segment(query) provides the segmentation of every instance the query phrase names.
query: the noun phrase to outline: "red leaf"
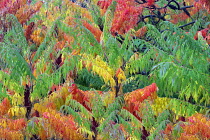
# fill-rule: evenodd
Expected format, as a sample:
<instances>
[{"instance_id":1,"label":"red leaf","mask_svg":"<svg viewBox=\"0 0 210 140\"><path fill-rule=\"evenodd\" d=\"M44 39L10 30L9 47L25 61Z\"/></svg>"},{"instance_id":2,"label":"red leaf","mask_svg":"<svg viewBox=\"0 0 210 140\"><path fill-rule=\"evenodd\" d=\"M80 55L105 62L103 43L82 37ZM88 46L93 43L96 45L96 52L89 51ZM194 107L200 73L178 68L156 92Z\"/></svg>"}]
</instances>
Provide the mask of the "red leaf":
<instances>
[{"instance_id":1,"label":"red leaf","mask_svg":"<svg viewBox=\"0 0 210 140\"><path fill-rule=\"evenodd\" d=\"M31 39L30 35L32 34L35 23L33 22L31 22L27 27L25 31L25 36L27 41L29 41L29 39Z\"/></svg>"},{"instance_id":2,"label":"red leaf","mask_svg":"<svg viewBox=\"0 0 210 140\"><path fill-rule=\"evenodd\" d=\"M152 6L154 4L155 0L148 0L147 4L148 6Z\"/></svg>"},{"instance_id":3,"label":"red leaf","mask_svg":"<svg viewBox=\"0 0 210 140\"><path fill-rule=\"evenodd\" d=\"M95 27L87 22L88 21L83 21L83 26L87 28L95 37L98 42L100 42L100 39L102 32L99 28Z\"/></svg>"}]
</instances>

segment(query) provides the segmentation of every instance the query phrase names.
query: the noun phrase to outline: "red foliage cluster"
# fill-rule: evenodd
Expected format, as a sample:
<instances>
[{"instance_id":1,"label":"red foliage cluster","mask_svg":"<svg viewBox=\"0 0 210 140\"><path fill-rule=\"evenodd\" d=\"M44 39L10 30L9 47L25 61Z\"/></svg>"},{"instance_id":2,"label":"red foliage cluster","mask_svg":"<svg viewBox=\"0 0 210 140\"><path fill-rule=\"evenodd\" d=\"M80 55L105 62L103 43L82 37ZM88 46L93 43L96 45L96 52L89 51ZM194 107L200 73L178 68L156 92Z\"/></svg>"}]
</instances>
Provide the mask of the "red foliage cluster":
<instances>
[{"instance_id":1,"label":"red foliage cluster","mask_svg":"<svg viewBox=\"0 0 210 140\"><path fill-rule=\"evenodd\" d=\"M152 84L142 89L138 89L132 92L125 94L124 99L125 97L125 102L126 102L124 107L122 107L135 115L135 112L138 111L139 111L140 104L146 99L148 99L148 98L152 100L156 98L157 97L156 92L158 89L155 83ZM81 104L87 109L90 111L91 111L91 106L92 108L91 102L91 98L92 100L95 96L95 92L89 91L83 91L77 88L76 84L72 84L72 85L69 89L70 94L74 95L73 96L72 98ZM99 95L102 95L102 91L97 91Z\"/></svg>"},{"instance_id":2,"label":"red foliage cluster","mask_svg":"<svg viewBox=\"0 0 210 140\"><path fill-rule=\"evenodd\" d=\"M147 4L148 6L152 6L154 4L155 0L148 0Z\"/></svg>"},{"instance_id":3,"label":"red foliage cluster","mask_svg":"<svg viewBox=\"0 0 210 140\"><path fill-rule=\"evenodd\" d=\"M195 36L194 37L195 40L198 40L198 34L202 35L202 37L206 40L209 45L210 43L210 33L209 32L210 28L207 28L203 29L197 32Z\"/></svg>"},{"instance_id":4,"label":"red foliage cluster","mask_svg":"<svg viewBox=\"0 0 210 140\"><path fill-rule=\"evenodd\" d=\"M138 89L129 93L128 92L125 96L125 100L126 104L124 108L127 109L127 110L135 115L135 112L138 111L139 111L140 104L146 99L150 97L151 99L155 99L157 97L156 92L158 89L158 88L155 83L152 84L142 89Z\"/></svg>"},{"instance_id":5,"label":"red foliage cluster","mask_svg":"<svg viewBox=\"0 0 210 140\"><path fill-rule=\"evenodd\" d=\"M187 0L185 1L187 4L187 6L193 5L193 7L192 7L188 9L187 9L190 15L189 17L185 12L180 12L182 13L178 14L171 15L171 20L169 21L175 24L179 22L179 21L183 21L189 18L197 13L202 10L206 10L209 14L210 12L210 1L208 0L197 0L199 1L191 0Z\"/></svg>"},{"instance_id":6,"label":"red foliage cluster","mask_svg":"<svg viewBox=\"0 0 210 140\"><path fill-rule=\"evenodd\" d=\"M73 95L73 99L77 101L83 105L85 104L85 100L83 99L85 99L85 95L82 93L80 89L79 90L76 84L72 84L71 88L70 86L69 89L70 93Z\"/></svg>"},{"instance_id":7,"label":"red foliage cluster","mask_svg":"<svg viewBox=\"0 0 210 140\"><path fill-rule=\"evenodd\" d=\"M8 6L9 4L10 2L11 4L11 0L1 0L0 3L0 9L4 9L3 8Z\"/></svg>"},{"instance_id":8,"label":"red foliage cluster","mask_svg":"<svg viewBox=\"0 0 210 140\"><path fill-rule=\"evenodd\" d=\"M209 14L210 12L210 0L197 0L199 1L195 1L194 6L200 9L202 9L202 8L207 10Z\"/></svg>"},{"instance_id":9,"label":"red foliage cluster","mask_svg":"<svg viewBox=\"0 0 210 140\"><path fill-rule=\"evenodd\" d=\"M27 41L29 41L31 38L30 34L31 35L32 34L35 23L33 22L31 22L27 27L25 31L25 36Z\"/></svg>"},{"instance_id":10,"label":"red foliage cluster","mask_svg":"<svg viewBox=\"0 0 210 140\"><path fill-rule=\"evenodd\" d=\"M111 32L114 36L117 34L123 34L127 32L132 28L136 26L137 24L138 18L139 20L138 16L142 13L143 9L142 5L137 5L137 3L135 3L135 0L116 0L117 2L116 10L115 11L114 18L112 22ZM101 9L105 10L109 7L112 2L112 0L106 0L108 1L102 0L101 0L97 2L98 6L100 6ZM152 5L153 4L153 0L150 0L148 4L148 5Z\"/></svg>"},{"instance_id":11,"label":"red foliage cluster","mask_svg":"<svg viewBox=\"0 0 210 140\"><path fill-rule=\"evenodd\" d=\"M208 31L210 29L206 28L205 29L198 31L194 37L195 40L199 39L198 38L198 34L201 33L201 34L204 38L207 37Z\"/></svg>"},{"instance_id":12,"label":"red foliage cluster","mask_svg":"<svg viewBox=\"0 0 210 140\"><path fill-rule=\"evenodd\" d=\"M156 97L154 96L156 91L157 91L157 87L155 83L152 84L142 89L138 89L129 93L126 95L125 94L125 99L127 103L141 102L146 99L150 96L154 95L152 96Z\"/></svg>"},{"instance_id":13,"label":"red foliage cluster","mask_svg":"<svg viewBox=\"0 0 210 140\"><path fill-rule=\"evenodd\" d=\"M11 120L13 119L8 119L2 118L4 119L0 119L0 124L2 124L1 128L2 127L10 130L15 130L16 131L24 129L26 127L26 123L27 123L25 119L21 118L22 119ZM6 124L4 127L3 124Z\"/></svg>"},{"instance_id":14,"label":"red foliage cluster","mask_svg":"<svg viewBox=\"0 0 210 140\"><path fill-rule=\"evenodd\" d=\"M9 98L4 98L2 102L1 104L0 102L0 116L6 114L10 108L11 107L10 102L8 99Z\"/></svg>"},{"instance_id":15,"label":"red foliage cluster","mask_svg":"<svg viewBox=\"0 0 210 140\"><path fill-rule=\"evenodd\" d=\"M95 37L98 42L100 42L100 39L102 32L99 28L95 27L92 25L85 21L83 22L83 26L87 28Z\"/></svg>"},{"instance_id":16,"label":"red foliage cluster","mask_svg":"<svg viewBox=\"0 0 210 140\"><path fill-rule=\"evenodd\" d=\"M171 134L171 133L173 129L173 128L172 124L167 124L165 130L162 132L167 135Z\"/></svg>"},{"instance_id":17,"label":"red foliage cluster","mask_svg":"<svg viewBox=\"0 0 210 140\"><path fill-rule=\"evenodd\" d=\"M47 123L49 123L51 127L50 126L49 132L50 130L50 129L54 129L57 134L57 136L63 138L64 140L77 139L82 139L82 134L81 136L78 132L77 134L77 128L76 124L74 120L71 116L61 116L63 115L55 111L51 110L47 111L49 112L44 112L43 114L43 118L47 120Z\"/></svg>"},{"instance_id":18,"label":"red foliage cluster","mask_svg":"<svg viewBox=\"0 0 210 140\"><path fill-rule=\"evenodd\" d=\"M97 4L99 6L100 6L101 9L105 9L105 10L111 5L112 1L113 0L99 0Z\"/></svg>"},{"instance_id":19,"label":"red foliage cluster","mask_svg":"<svg viewBox=\"0 0 210 140\"><path fill-rule=\"evenodd\" d=\"M137 22L139 18L138 16L142 13L143 9L143 7L141 6L136 6L135 1L133 0L118 0L117 3L116 9L115 11L114 18L112 22L111 33L114 35L119 34L123 34L127 32L132 28L134 28L137 24Z\"/></svg>"},{"instance_id":20,"label":"red foliage cluster","mask_svg":"<svg viewBox=\"0 0 210 140\"><path fill-rule=\"evenodd\" d=\"M27 0L17 0L13 2L14 1L8 0L4 0L0 2L0 7L1 11L0 9L0 14L4 15L9 14L14 14L18 19L21 24L25 23L31 16L39 10L42 5L43 2L42 1L38 1L33 7L31 7L28 5L27 4Z\"/></svg>"},{"instance_id":21,"label":"red foliage cluster","mask_svg":"<svg viewBox=\"0 0 210 140\"><path fill-rule=\"evenodd\" d=\"M188 122L190 123L187 124L183 124L182 127L184 132L182 133L181 134L181 135L179 139L182 140L183 140L196 137L198 138L205 139L210 139L210 120L202 115L202 114L197 113L192 116L188 118Z\"/></svg>"},{"instance_id":22,"label":"red foliage cluster","mask_svg":"<svg viewBox=\"0 0 210 140\"><path fill-rule=\"evenodd\" d=\"M13 140L22 139L24 138L22 130L24 130L26 126L27 122L25 119L19 119L15 120L2 118L1 120L0 118L0 135L1 139Z\"/></svg>"},{"instance_id":23,"label":"red foliage cluster","mask_svg":"<svg viewBox=\"0 0 210 140\"><path fill-rule=\"evenodd\" d=\"M147 31L147 27L145 26L142 27L138 30L136 31L135 36L141 38L145 35Z\"/></svg>"},{"instance_id":24,"label":"red foliage cluster","mask_svg":"<svg viewBox=\"0 0 210 140\"><path fill-rule=\"evenodd\" d=\"M176 14L171 15L171 20L169 21L173 23L176 24L181 21L183 21L189 18L194 15L199 11L201 7L199 6L194 6L194 7L187 9L190 15L191 16L187 15L184 11L180 12L182 13ZM188 3L187 6L192 5L196 2L193 0L186 0L186 3ZM166 10L171 11L169 9Z\"/></svg>"},{"instance_id":25,"label":"red foliage cluster","mask_svg":"<svg viewBox=\"0 0 210 140\"><path fill-rule=\"evenodd\" d=\"M20 140L25 138L24 137L23 134L19 131L14 131L6 129L4 129L0 128L0 133L1 139L8 140L18 140L16 139Z\"/></svg>"},{"instance_id":26,"label":"red foliage cluster","mask_svg":"<svg viewBox=\"0 0 210 140\"><path fill-rule=\"evenodd\" d=\"M73 96L73 99L80 103L81 104L87 109L90 111L91 111L91 100L94 96L95 95L95 91L92 91L93 92L89 91L83 91L79 89L78 88L76 84L72 84L71 88L70 86L69 89L70 94L74 95ZM97 94L101 94L103 92L101 91L96 91L97 92L99 93Z\"/></svg>"}]
</instances>

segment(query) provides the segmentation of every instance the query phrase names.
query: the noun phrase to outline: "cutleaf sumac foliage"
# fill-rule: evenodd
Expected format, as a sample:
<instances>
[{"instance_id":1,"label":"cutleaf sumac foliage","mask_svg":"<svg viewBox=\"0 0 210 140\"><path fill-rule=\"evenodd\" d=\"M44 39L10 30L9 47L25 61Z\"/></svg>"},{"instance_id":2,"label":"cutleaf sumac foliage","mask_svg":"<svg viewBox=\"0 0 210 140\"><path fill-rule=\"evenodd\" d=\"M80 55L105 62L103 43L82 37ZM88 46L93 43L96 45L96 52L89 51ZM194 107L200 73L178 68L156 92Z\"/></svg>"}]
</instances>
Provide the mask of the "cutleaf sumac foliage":
<instances>
[{"instance_id":1,"label":"cutleaf sumac foliage","mask_svg":"<svg viewBox=\"0 0 210 140\"><path fill-rule=\"evenodd\" d=\"M100 0L58 0L52 1L0 0L0 139L16 140L37 139L95 140L107 140L114 139L118 140L163 139L210 139L210 120L209 116L210 108L210 22L210 4L208 0Z\"/></svg>"}]
</instances>

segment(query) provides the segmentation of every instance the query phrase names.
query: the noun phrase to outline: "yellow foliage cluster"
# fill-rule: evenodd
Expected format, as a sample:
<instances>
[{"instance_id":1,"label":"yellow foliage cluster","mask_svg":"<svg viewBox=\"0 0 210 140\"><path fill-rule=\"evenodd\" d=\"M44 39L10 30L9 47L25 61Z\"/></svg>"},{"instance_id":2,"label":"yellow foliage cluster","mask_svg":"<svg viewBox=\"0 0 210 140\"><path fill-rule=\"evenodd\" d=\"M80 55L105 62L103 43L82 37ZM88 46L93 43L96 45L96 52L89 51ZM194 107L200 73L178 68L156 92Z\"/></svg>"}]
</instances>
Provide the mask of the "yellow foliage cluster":
<instances>
[{"instance_id":1,"label":"yellow foliage cluster","mask_svg":"<svg viewBox=\"0 0 210 140\"><path fill-rule=\"evenodd\" d=\"M11 107L8 111L8 115L10 116L10 118L16 117L14 118L24 118L26 114L26 108L24 107L15 106Z\"/></svg>"},{"instance_id":2,"label":"yellow foliage cluster","mask_svg":"<svg viewBox=\"0 0 210 140\"><path fill-rule=\"evenodd\" d=\"M85 65L84 65L87 69L91 69L94 73L100 75L98 76L102 77L105 83L111 85L109 86L113 87L117 84L116 83L113 77L114 77L115 72L114 71L106 62L102 60L102 58L98 55L95 57L94 57L90 55L84 54L82 55L84 59L81 61L84 61Z\"/></svg>"},{"instance_id":3,"label":"yellow foliage cluster","mask_svg":"<svg viewBox=\"0 0 210 140\"><path fill-rule=\"evenodd\" d=\"M155 115L157 116L165 110L169 108L169 105L170 99L165 97L157 97L154 101L154 102L151 106L153 110Z\"/></svg>"},{"instance_id":4,"label":"yellow foliage cluster","mask_svg":"<svg viewBox=\"0 0 210 140\"><path fill-rule=\"evenodd\" d=\"M117 68L119 69L116 71L116 76L118 80L119 85L121 83L123 83L121 82L126 80L126 77L124 72L121 68Z\"/></svg>"},{"instance_id":5,"label":"yellow foliage cluster","mask_svg":"<svg viewBox=\"0 0 210 140\"><path fill-rule=\"evenodd\" d=\"M38 45L42 44L41 43L41 41L42 43L45 37L45 35L46 33L42 31L44 30L38 29L36 30L35 29L31 35L30 35L32 40L34 40L32 41Z\"/></svg>"},{"instance_id":6,"label":"yellow foliage cluster","mask_svg":"<svg viewBox=\"0 0 210 140\"><path fill-rule=\"evenodd\" d=\"M50 108L53 109L57 109L59 110L61 106L65 104L65 101L68 95L66 95L70 93L64 89L66 88L64 86L60 91L51 93L52 94L45 98L44 99L42 102L36 103L35 102L34 107L33 109L37 111L41 114L44 114L42 113L47 111L46 110Z\"/></svg>"},{"instance_id":7,"label":"yellow foliage cluster","mask_svg":"<svg viewBox=\"0 0 210 140\"><path fill-rule=\"evenodd\" d=\"M18 105L23 106L24 104L24 97L19 94L20 93L15 93L12 97L11 95L12 105L13 106L20 106Z\"/></svg>"},{"instance_id":8,"label":"yellow foliage cluster","mask_svg":"<svg viewBox=\"0 0 210 140\"><path fill-rule=\"evenodd\" d=\"M12 97L11 95L12 105L12 107L8 98L5 98L2 102L1 104L0 102L0 115L2 115L2 116L6 114L11 118L24 118L26 113L26 108L24 107L20 107L21 104L22 106L24 102L23 100L23 96L22 98L19 94L15 93Z\"/></svg>"}]
</instances>

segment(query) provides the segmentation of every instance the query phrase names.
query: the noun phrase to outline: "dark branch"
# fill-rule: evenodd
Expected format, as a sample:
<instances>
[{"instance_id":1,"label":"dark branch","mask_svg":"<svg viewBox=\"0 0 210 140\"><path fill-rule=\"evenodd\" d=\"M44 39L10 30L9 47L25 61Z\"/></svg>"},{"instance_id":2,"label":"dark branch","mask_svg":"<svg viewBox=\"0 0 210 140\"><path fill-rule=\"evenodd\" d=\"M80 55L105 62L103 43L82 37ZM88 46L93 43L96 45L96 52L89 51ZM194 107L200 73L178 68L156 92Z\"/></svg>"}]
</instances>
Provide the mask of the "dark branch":
<instances>
[{"instance_id":1,"label":"dark branch","mask_svg":"<svg viewBox=\"0 0 210 140\"><path fill-rule=\"evenodd\" d=\"M195 21L192 21L192 22L185 24L181 26L179 26L179 28L183 28L184 27L195 23Z\"/></svg>"}]
</instances>

